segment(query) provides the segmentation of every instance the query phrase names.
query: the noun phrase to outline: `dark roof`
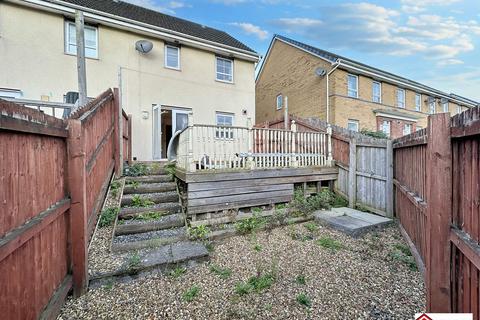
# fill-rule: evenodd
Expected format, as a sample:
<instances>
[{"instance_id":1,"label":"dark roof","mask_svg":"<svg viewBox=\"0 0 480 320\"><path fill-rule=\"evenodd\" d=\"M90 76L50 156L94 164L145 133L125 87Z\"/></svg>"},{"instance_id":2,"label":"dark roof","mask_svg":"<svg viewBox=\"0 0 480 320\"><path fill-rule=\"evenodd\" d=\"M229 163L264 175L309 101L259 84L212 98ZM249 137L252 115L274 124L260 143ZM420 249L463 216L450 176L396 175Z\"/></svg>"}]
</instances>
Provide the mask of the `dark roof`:
<instances>
[{"instance_id":1,"label":"dark roof","mask_svg":"<svg viewBox=\"0 0 480 320\"><path fill-rule=\"evenodd\" d=\"M284 36L279 35L275 35L274 37L291 44L301 48L318 56L322 57L327 60L333 63L340 59L348 64L354 65L367 70L378 74L384 76L418 87L422 88L426 90L434 92L441 95L448 96L454 99L461 100L466 103L473 104L480 104L472 100L451 93L449 94L417 82L391 73L356 61L312 46L306 44L289 38Z\"/></svg>"},{"instance_id":2,"label":"dark roof","mask_svg":"<svg viewBox=\"0 0 480 320\"><path fill-rule=\"evenodd\" d=\"M62 2L80 6L94 10L136 21L158 27L170 30L220 44L247 51L256 54L256 52L241 42L231 36L225 32L186 20L168 15L163 13L129 3L115 0L62 0ZM59 2L54 0L47 0L51 2Z\"/></svg>"}]
</instances>

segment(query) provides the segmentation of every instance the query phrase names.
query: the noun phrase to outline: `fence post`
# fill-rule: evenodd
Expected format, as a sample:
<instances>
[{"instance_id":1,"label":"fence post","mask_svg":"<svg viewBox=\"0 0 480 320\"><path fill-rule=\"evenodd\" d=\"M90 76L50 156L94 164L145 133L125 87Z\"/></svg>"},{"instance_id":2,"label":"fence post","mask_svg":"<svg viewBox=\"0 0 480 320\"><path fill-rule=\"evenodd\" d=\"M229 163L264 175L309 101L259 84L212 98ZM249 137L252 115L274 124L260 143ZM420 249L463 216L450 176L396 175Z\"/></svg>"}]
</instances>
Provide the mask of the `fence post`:
<instances>
[{"instance_id":1,"label":"fence post","mask_svg":"<svg viewBox=\"0 0 480 320\"><path fill-rule=\"evenodd\" d=\"M132 116L130 113L128 116L128 164L132 164L132 125Z\"/></svg>"},{"instance_id":2,"label":"fence post","mask_svg":"<svg viewBox=\"0 0 480 320\"><path fill-rule=\"evenodd\" d=\"M328 150L327 163L328 166L332 166L333 164L332 145L332 128L329 122L327 125L327 146Z\"/></svg>"},{"instance_id":3,"label":"fence post","mask_svg":"<svg viewBox=\"0 0 480 320\"><path fill-rule=\"evenodd\" d=\"M188 115L188 147L187 166L187 170L190 172L194 172L196 171L196 167L195 162L193 151L194 137L194 135L193 112L189 112Z\"/></svg>"},{"instance_id":4,"label":"fence post","mask_svg":"<svg viewBox=\"0 0 480 320\"><path fill-rule=\"evenodd\" d=\"M255 163L253 157L253 144L255 141L253 134L254 134L251 118L247 118L247 124L248 130L247 135L248 151L247 162L246 164L248 169L254 169L255 167Z\"/></svg>"},{"instance_id":5,"label":"fence post","mask_svg":"<svg viewBox=\"0 0 480 320\"><path fill-rule=\"evenodd\" d=\"M427 247L426 268L427 282L427 311L434 313L451 313L450 261L451 247L449 240L450 229L452 218L452 151L450 133L450 116L447 112L428 116L428 141L426 159L426 165L427 227Z\"/></svg>"},{"instance_id":6,"label":"fence post","mask_svg":"<svg viewBox=\"0 0 480 320\"><path fill-rule=\"evenodd\" d=\"M351 208L355 208L356 204L356 148L356 140L353 136L351 139L350 137L349 148L349 187L348 185L349 207Z\"/></svg>"},{"instance_id":7,"label":"fence post","mask_svg":"<svg viewBox=\"0 0 480 320\"><path fill-rule=\"evenodd\" d=\"M73 291L75 298L86 292L88 281L88 220L87 209L86 186L86 162L85 139L82 130L81 120L71 119L68 122L69 135L67 140L68 160L68 182L71 200L70 217L71 247L72 264L73 286Z\"/></svg>"},{"instance_id":8,"label":"fence post","mask_svg":"<svg viewBox=\"0 0 480 320\"><path fill-rule=\"evenodd\" d=\"M291 129L292 133L291 138L292 136L291 147L292 151L291 166L294 167L298 167L298 159L296 153L296 147L297 129L297 125L294 119L291 122Z\"/></svg>"},{"instance_id":9,"label":"fence post","mask_svg":"<svg viewBox=\"0 0 480 320\"><path fill-rule=\"evenodd\" d=\"M387 217L393 218L393 181L393 144L392 140L387 140L386 153L386 188L385 193L386 191L386 213Z\"/></svg>"},{"instance_id":10,"label":"fence post","mask_svg":"<svg viewBox=\"0 0 480 320\"><path fill-rule=\"evenodd\" d=\"M115 165L115 175L118 179L122 174L123 169L122 166L123 157L122 152L123 139L122 132L123 123L122 119L123 115L120 108L121 108L119 98L119 92L118 88L114 88L114 106L113 104L114 111L114 143L115 149L114 153Z\"/></svg>"}]
</instances>

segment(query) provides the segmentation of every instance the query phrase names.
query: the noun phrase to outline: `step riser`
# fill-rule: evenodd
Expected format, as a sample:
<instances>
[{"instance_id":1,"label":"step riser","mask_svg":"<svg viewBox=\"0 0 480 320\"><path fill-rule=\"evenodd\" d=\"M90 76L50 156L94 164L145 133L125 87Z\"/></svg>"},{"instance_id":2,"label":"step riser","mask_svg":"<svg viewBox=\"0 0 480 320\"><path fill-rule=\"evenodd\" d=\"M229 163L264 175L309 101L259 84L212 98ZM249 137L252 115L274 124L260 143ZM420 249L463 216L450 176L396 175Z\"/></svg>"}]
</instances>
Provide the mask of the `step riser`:
<instances>
[{"instance_id":1,"label":"step riser","mask_svg":"<svg viewBox=\"0 0 480 320\"><path fill-rule=\"evenodd\" d=\"M148 240L123 243L113 243L111 249L114 252L123 252L133 250L137 250L149 248L153 248L161 246L176 243L174 242L184 241L188 239L187 235L181 236L164 239L160 239L162 238Z\"/></svg>"},{"instance_id":2,"label":"step riser","mask_svg":"<svg viewBox=\"0 0 480 320\"><path fill-rule=\"evenodd\" d=\"M168 185L166 186L151 187L147 186L139 186L135 188L131 186L125 186L124 190L124 194L142 194L155 193L172 191L176 191L176 186L174 185Z\"/></svg>"},{"instance_id":3,"label":"step riser","mask_svg":"<svg viewBox=\"0 0 480 320\"><path fill-rule=\"evenodd\" d=\"M153 202L157 204L168 202L178 202L179 198L177 194L173 195L166 195L147 196L143 196L143 198ZM132 198L122 198L121 205L122 206L129 206L133 204Z\"/></svg>"},{"instance_id":4,"label":"step riser","mask_svg":"<svg viewBox=\"0 0 480 320\"><path fill-rule=\"evenodd\" d=\"M128 187L128 182L133 181L135 181L139 183L156 183L173 182L173 178L168 175L161 175L157 176L148 176L130 177L126 177L127 185Z\"/></svg>"},{"instance_id":5,"label":"step riser","mask_svg":"<svg viewBox=\"0 0 480 320\"><path fill-rule=\"evenodd\" d=\"M181 208L179 204L178 206L165 209L140 208L123 208L120 213L119 216L120 219L133 219L137 216L143 213L150 212L160 213L162 215L166 215L173 214L181 212Z\"/></svg>"},{"instance_id":6,"label":"step riser","mask_svg":"<svg viewBox=\"0 0 480 320\"><path fill-rule=\"evenodd\" d=\"M140 233L159 230L167 229L171 228L184 226L184 221L180 219L175 220L156 223L146 224L136 224L118 225L115 231L115 235L123 235Z\"/></svg>"}]
</instances>

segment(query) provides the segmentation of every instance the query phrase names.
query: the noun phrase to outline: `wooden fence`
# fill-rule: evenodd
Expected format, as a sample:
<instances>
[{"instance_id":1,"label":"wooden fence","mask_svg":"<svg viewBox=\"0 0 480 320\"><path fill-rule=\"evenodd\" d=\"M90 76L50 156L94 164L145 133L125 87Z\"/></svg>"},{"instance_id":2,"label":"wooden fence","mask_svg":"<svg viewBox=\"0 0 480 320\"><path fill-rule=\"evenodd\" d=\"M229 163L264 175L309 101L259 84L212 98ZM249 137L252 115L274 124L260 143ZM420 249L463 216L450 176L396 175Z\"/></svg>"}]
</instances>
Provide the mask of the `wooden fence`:
<instances>
[{"instance_id":1,"label":"wooden fence","mask_svg":"<svg viewBox=\"0 0 480 320\"><path fill-rule=\"evenodd\" d=\"M394 156L395 208L404 232L410 243L419 264L423 270L427 289L427 311L432 312L460 312L473 313L475 319L479 318L480 299L479 290L480 251L480 172L480 106L450 118L448 113L429 116L428 128L394 141Z\"/></svg>"},{"instance_id":2,"label":"wooden fence","mask_svg":"<svg viewBox=\"0 0 480 320\"><path fill-rule=\"evenodd\" d=\"M69 120L61 120L22 106L0 100L0 192L0 279L1 289L0 308L4 319L34 319L39 317L54 318L65 298L71 287L77 296L85 291L88 282L87 261L87 247L105 194L114 169L120 174L121 166L119 147L120 143L118 91L109 90L78 111Z\"/></svg>"}]
</instances>

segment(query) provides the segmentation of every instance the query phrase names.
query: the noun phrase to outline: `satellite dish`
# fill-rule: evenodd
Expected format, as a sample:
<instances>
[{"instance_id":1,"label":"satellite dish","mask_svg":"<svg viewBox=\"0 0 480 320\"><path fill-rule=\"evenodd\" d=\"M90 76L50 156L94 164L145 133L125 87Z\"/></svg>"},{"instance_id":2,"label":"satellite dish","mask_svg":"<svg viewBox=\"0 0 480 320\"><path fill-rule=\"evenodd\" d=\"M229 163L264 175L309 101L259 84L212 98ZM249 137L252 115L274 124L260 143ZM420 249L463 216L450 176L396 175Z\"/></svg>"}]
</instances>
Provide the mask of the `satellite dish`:
<instances>
[{"instance_id":1,"label":"satellite dish","mask_svg":"<svg viewBox=\"0 0 480 320\"><path fill-rule=\"evenodd\" d=\"M322 77L326 75L327 71L324 69L319 67L319 69L318 67L315 71L315 74L320 77Z\"/></svg>"},{"instance_id":2,"label":"satellite dish","mask_svg":"<svg viewBox=\"0 0 480 320\"><path fill-rule=\"evenodd\" d=\"M136 50L143 54L146 54L150 52L153 48L153 44L151 41L145 40L140 40L136 42L135 45Z\"/></svg>"}]
</instances>

